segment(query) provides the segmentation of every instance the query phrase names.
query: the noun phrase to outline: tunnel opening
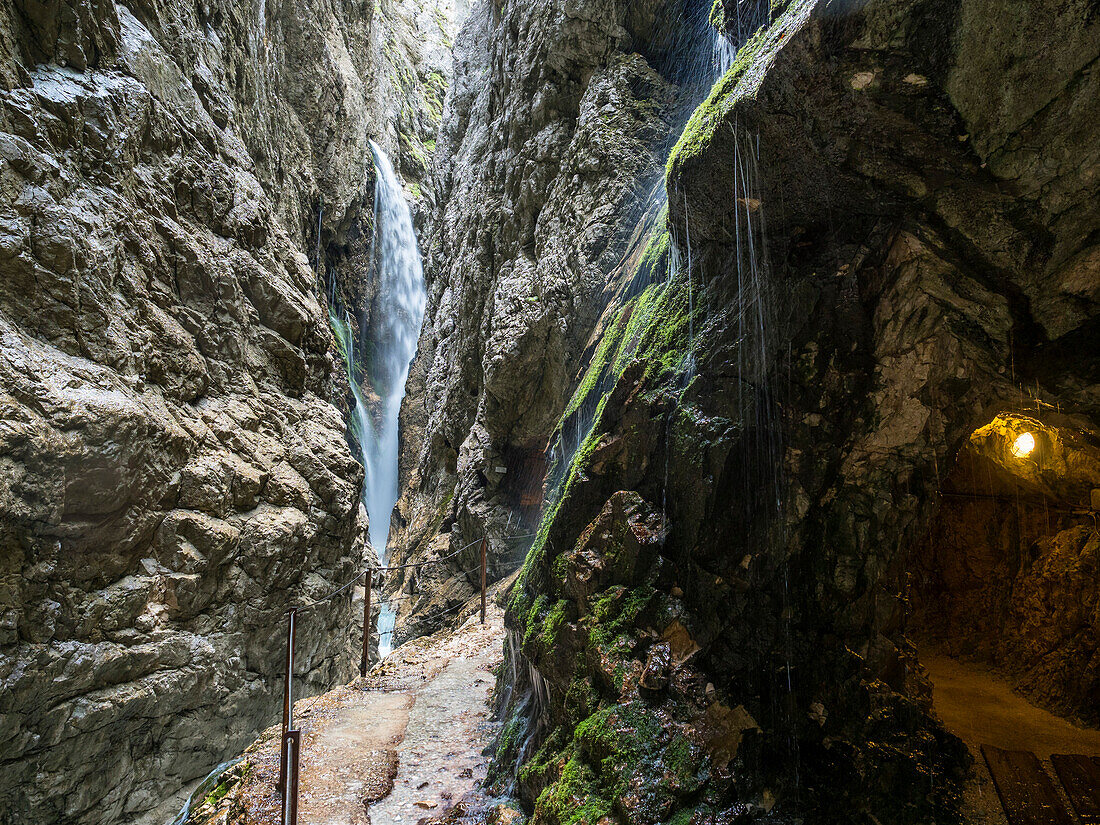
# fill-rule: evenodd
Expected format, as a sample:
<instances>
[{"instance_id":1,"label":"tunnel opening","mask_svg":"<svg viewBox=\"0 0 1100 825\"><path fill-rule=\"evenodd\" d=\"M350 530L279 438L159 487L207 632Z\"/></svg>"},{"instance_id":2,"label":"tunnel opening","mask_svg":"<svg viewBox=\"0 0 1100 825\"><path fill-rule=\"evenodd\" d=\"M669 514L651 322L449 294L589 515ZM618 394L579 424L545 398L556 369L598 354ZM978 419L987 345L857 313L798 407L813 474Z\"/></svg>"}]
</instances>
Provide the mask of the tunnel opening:
<instances>
[{"instance_id":1,"label":"tunnel opening","mask_svg":"<svg viewBox=\"0 0 1100 825\"><path fill-rule=\"evenodd\" d=\"M943 722L974 750L989 745L1049 754L1067 750L1100 754L1100 567L1100 436L1090 422L1052 412L1042 417L1004 412L970 434L941 483L942 499L912 571L909 630L933 685L936 709Z\"/></svg>"},{"instance_id":2,"label":"tunnel opening","mask_svg":"<svg viewBox=\"0 0 1100 825\"><path fill-rule=\"evenodd\" d=\"M518 518L515 532L537 530L545 492L543 486L547 470L546 452L540 447L529 447L508 445L503 452L503 466L498 471L503 470L502 492L511 510Z\"/></svg>"}]
</instances>

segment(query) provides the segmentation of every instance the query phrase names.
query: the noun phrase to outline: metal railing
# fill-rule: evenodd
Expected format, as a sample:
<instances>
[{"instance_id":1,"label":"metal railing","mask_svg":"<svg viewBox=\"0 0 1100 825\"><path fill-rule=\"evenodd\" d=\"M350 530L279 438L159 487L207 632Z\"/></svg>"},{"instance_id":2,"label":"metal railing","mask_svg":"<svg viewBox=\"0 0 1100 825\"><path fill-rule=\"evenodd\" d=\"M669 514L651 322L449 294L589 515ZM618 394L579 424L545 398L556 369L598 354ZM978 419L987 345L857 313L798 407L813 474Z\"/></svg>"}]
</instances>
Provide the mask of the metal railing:
<instances>
[{"instance_id":1,"label":"metal railing","mask_svg":"<svg viewBox=\"0 0 1100 825\"><path fill-rule=\"evenodd\" d=\"M427 561L365 570L327 595L308 604L289 608L287 615L287 636L283 699L282 732L280 740L280 768L278 788L281 799L282 825L297 825L299 772L301 747L301 731L294 727L292 682L293 678L296 629L298 614L312 609L329 601L361 581L365 586L362 652L359 671L361 676L365 676L369 662L369 644L372 631L371 612L371 592L375 575L443 564L480 543L480 585L481 597L480 620L483 625L486 620L487 561L488 537L483 537L443 557ZM465 602L426 617L433 620L454 613L464 606ZM462 573L463 576L473 572L476 568Z\"/></svg>"}]
</instances>

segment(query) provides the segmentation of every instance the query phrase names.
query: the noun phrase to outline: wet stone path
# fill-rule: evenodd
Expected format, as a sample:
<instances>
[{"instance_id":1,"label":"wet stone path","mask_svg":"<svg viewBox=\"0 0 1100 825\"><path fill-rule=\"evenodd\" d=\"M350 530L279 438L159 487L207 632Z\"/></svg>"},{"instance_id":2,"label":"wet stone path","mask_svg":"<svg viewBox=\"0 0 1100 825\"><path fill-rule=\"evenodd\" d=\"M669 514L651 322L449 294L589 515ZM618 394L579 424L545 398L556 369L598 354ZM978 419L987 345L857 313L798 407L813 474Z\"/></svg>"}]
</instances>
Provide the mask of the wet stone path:
<instances>
[{"instance_id":1,"label":"wet stone path","mask_svg":"<svg viewBox=\"0 0 1100 825\"><path fill-rule=\"evenodd\" d=\"M295 713L302 732L299 825L411 825L444 817L459 802L477 795L488 770L489 757L483 755L498 731L490 716L490 696L494 681L493 671L501 662L504 631L502 610L491 601L484 626L473 606L464 611L458 629L411 641L397 649L364 678L320 696L295 702ZM281 807L276 787L279 772L278 725L267 730L245 753L243 763L226 775L228 780L188 821L202 825L278 825Z\"/></svg>"},{"instance_id":2,"label":"wet stone path","mask_svg":"<svg viewBox=\"0 0 1100 825\"><path fill-rule=\"evenodd\" d=\"M365 693L362 699L338 710L332 719L308 738L309 756L302 760L299 822L320 825L366 825L368 821L364 800L378 790L388 787L396 767L394 749L405 731L414 697L405 693Z\"/></svg>"},{"instance_id":3,"label":"wet stone path","mask_svg":"<svg viewBox=\"0 0 1100 825\"><path fill-rule=\"evenodd\" d=\"M390 793L369 809L372 825L410 825L419 821L427 814L439 814L477 788L486 775L488 758L481 753L491 741L492 732L489 720L489 698L494 679L492 668L499 663L503 625L497 626L496 617L482 629L476 616L470 619L471 625L459 631L445 647L450 654L443 670L417 693L404 737L398 749L398 773Z\"/></svg>"}]
</instances>

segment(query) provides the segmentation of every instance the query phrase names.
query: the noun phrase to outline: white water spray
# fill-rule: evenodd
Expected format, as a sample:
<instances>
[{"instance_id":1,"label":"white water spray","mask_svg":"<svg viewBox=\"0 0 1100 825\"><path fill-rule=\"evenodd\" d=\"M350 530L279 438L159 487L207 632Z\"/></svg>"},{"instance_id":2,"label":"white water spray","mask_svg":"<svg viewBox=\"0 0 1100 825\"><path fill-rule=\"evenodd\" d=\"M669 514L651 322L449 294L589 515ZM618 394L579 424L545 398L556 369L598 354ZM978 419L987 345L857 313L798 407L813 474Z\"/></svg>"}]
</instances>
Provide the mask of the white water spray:
<instances>
[{"instance_id":1,"label":"white water spray","mask_svg":"<svg viewBox=\"0 0 1100 825\"><path fill-rule=\"evenodd\" d=\"M725 75L733 65L739 49L749 40L756 31L771 22L771 9L769 0L738 0L726 12L732 16L726 19L726 33L714 31L713 62L718 77Z\"/></svg>"}]
</instances>

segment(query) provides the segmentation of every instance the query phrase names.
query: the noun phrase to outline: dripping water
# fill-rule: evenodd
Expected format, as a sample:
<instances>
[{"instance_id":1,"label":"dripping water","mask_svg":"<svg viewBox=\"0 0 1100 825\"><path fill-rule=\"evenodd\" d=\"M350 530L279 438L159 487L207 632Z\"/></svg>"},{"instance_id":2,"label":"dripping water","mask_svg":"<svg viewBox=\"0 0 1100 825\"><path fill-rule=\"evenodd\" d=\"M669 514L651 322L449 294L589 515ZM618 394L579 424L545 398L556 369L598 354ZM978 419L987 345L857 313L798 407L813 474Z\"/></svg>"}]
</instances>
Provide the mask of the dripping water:
<instances>
[{"instance_id":1,"label":"dripping water","mask_svg":"<svg viewBox=\"0 0 1100 825\"><path fill-rule=\"evenodd\" d=\"M680 103L669 149L685 128L690 117L716 83L731 67L739 48L758 29L770 20L769 0L741 0L735 5L736 17L723 34L710 25L711 0L681 0L678 12L657 24L665 29L654 36L654 40L663 42L662 58L653 63L658 72L680 87ZM549 467L543 517L547 517L561 495L576 456L595 425L601 398L612 389L617 378L612 357L607 359L603 371L577 408L564 417L547 449ZM655 217L665 213L669 197L664 185L656 185L640 209L646 228L642 234L647 241L666 229L671 234L663 289L671 289L675 278L686 272L689 320L688 345L681 367L677 407L695 372L695 325L694 256L688 223L683 253L673 229ZM517 638L510 646L509 691L503 706L518 708L526 722L525 736L514 758L513 780L542 733L545 679L520 653ZM624 305L662 277L655 267L639 267L615 300ZM670 419L666 427L666 457L662 509L667 498ZM627 343L624 362L632 356L638 341Z\"/></svg>"},{"instance_id":2,"label":"dripping water","mask_svg":"<svg viewBox=\"0 0 1100 825\"><path fill-rule=\"evenodd\" d=\"M739 50L758 30L771 22L771 4L766 0L737 0L732 6L732 15L725 20L725 31L712 30L714 34L713 63L719 77L725 75L733 65Z\"/></svg>"},{"instance_id":3,"label":"dripping water","mask_svg":"<svg viewBox=\"0 0 1100 825\"><path fill-rule=\"evenodd\" d=\"M522 721L523 737L516 748L512 758L505 795L514 797L520 769L541 741L550 704L549 686L542 674L521 652L522 638L516 631L509 629L506 633L505 646L508 688L502 699L498 710L502 715L510 709L514 717Z\"/></svg>"},{"instance_id":4,"label":"dripping water","mask_svg":"<svg viewBox=\"0 0 1100 825\"><path fill-rule=\"evenodd\" d=\"M770 19L770 3L766 0L741 0L737 6L737 23L725 35L710 25L710 0L681 0L676 13L660 21L652 40L662 44L661 55L654 63L658 71L680 87L680 100L672 135L677 140L694 111L729 67L737 50L754 31ZM612 387L617 376L608 374L601 376L583 404L562 424L548 448L550 472L545 499L548 506L557 500L576 454L594 425L599 399ZM643 237L647 240L666 228L655 218L665 212L669 199L664 183L653 187L640 211L649 226ZM641 293L659 277L658 272L640 266L618 299L621 304ZM684 265L679 244L672 242L669 247L666 288L681 271ZM692 328L694 323L694 296L689 274L689 297ZM689 346L689 369L694 371L694 354Z\"/></svg>"},{"instance_id":5,"label":"dripping water","mask_svg":"<svg viewBox=\"0 0 1100 825\"><path fill-rule=\"evenodd\" d=\"M779 406L770 370L772 341L768 339L778 325L776 299L772 293L768 254L764 247L767 231L763 201L759 135L745 132L735 120L733 127L733 192L735 245L732 262L737 284L736 309L738 333L737 357L739 405L746 424L751 426L751 440L746 451L745 489L741 497L745 524L757 525L762 535L745 535L747 543L769 544L784 553L779 572L781 579L780 623L784 658L780 689L793 697L791 606L783 513L784 459ZM787 744L796 794L799 784L799 746L790 723Z\"/></svg>"}]
</instances>

